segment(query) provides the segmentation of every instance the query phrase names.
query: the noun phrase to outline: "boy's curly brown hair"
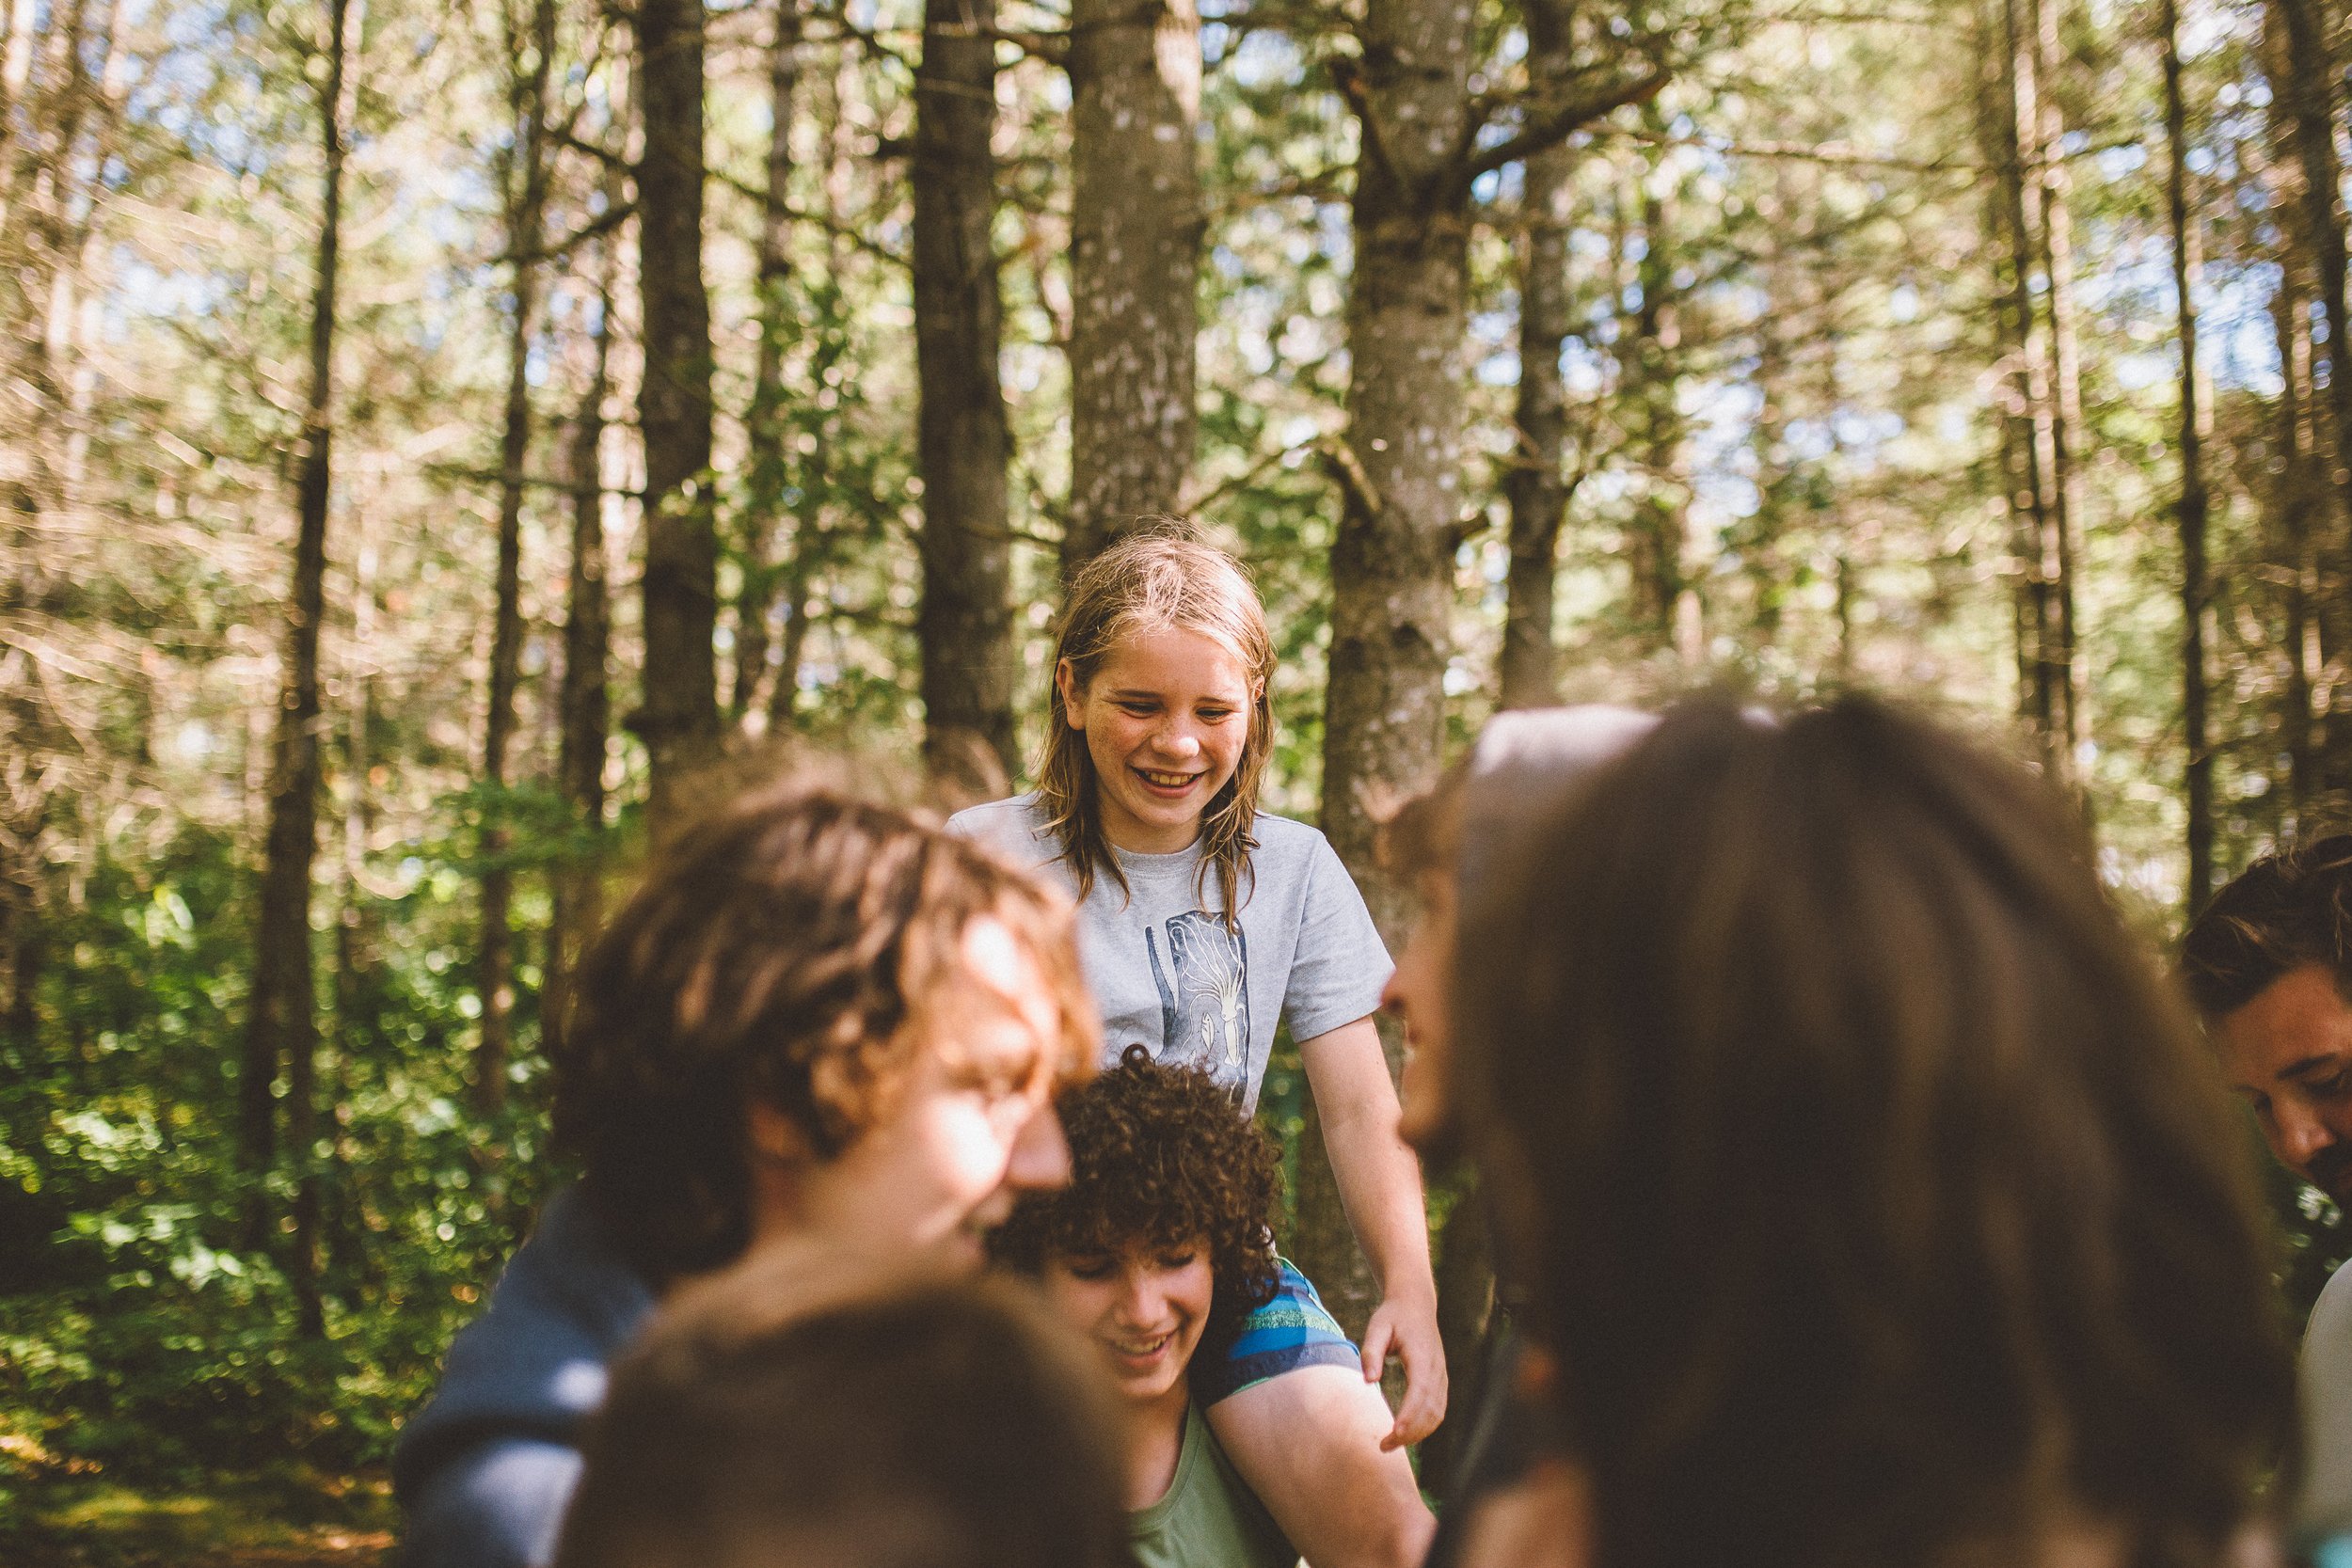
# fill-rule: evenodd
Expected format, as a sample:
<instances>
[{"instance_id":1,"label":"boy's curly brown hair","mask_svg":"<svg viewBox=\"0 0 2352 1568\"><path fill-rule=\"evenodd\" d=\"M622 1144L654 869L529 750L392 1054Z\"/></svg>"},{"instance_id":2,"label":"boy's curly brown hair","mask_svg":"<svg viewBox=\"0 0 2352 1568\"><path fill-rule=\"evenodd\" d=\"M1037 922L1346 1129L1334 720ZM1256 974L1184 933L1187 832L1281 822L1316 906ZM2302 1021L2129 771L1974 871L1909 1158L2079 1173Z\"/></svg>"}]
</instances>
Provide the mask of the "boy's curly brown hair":
<instances>
[{"instance_id":1,"label":"boy's curly brown hair","mask_svg":"<svg viewBox=\"0 0 2352 1568\"><path fill-rule=\"evenodd\" d=\"M1280 1191L1279 1154L1272 1141L1236 1106L1229 1090L1200 1069L1156 1063L1140 1044L1130 1046L1117 1068L1063 1092L1057 1102L1073 1157L1073 1180L1060 1191L1025 1194L990 1243L994 1258L1023 1274L1040 1275L1049 1259L1119 1254L1130 1246L1172 1247L1206 1243L1215 1287L1202 1348L1227 1344L1243 1318L1274 1295L1279 1273L1269 1226Z\"/></svg>"}]
</instances>

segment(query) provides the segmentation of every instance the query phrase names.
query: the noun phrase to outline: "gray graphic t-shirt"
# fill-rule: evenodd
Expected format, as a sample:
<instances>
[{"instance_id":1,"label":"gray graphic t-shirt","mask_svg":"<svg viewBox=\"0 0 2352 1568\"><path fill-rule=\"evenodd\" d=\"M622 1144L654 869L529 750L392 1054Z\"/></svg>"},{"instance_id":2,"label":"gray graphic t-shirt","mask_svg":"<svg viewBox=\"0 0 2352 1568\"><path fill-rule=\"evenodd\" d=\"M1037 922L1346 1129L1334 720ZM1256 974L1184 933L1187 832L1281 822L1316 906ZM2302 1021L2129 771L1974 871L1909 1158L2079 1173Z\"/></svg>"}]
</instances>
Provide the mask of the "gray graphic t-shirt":
<instances>
[{"instance_id":1,"label":"gray graphic t-shirt","mask_svg":"<svg viewBox=\"0 0 2352 1568\"><path fill-rule=\"evenodd\" d=\"M1158 1060L1200 1066L1231 1087L1246 1111L1254 1109L1279 1020L1302 1041L1373 1013L1392 965L1359 893L1323 834L1305 824L1261 812L1254 826L1257 845L1240 886L1240 919L1230 932L1216 909L1222 896L1214 872L1202 883L1197 848L1161 856L1116 851L1129 892L1100 872L1078 914L1081 962L1103 1016L1106 1067L1133 1043L1143 1042ZM951 818L949 828L1044 876L1074 898L1076 883L1033 795L972 807Z\"/></svg>"}]
</instances>

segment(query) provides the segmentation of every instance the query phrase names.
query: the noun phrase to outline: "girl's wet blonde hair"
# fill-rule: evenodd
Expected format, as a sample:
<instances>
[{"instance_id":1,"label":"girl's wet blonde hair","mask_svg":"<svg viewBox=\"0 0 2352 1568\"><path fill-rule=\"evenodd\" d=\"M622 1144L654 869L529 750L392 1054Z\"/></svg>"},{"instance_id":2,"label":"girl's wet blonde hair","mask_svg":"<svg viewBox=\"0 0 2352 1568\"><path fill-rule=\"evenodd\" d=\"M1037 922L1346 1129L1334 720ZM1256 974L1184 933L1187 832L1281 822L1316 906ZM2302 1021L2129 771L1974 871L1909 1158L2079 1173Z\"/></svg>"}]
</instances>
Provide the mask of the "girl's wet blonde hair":
<instances>
[{"instance_id":1,"label":"girl's wet blonde hair","mask_svg":"<svg viewBox=\"0 0 2352 1568\"><path fill-rule=\"evenodd\" d=\"M1248 732L1235 773L1214 797L1201 820L1199 894L1214 869L1222 896L1221 912L1230 927L1238 914L1241 879L1256 843L1252 831L1272 736L1270 684L1275 654L1262 604L1240 563L1184 524L1168 523L1125 538L1087 563L1071 582L1054 668L1070 667L1073 688L1082 695L1113 649L1127 636L1171 628L1198 633L1218 641L1242 664L1250 686ZM1038 777L1038 797L1084 900L1101 871L1126 893L1129 887L1103 828L1097 776L1083 732L1071 727L1057 680Z\"/></svg>"}]
</instances>

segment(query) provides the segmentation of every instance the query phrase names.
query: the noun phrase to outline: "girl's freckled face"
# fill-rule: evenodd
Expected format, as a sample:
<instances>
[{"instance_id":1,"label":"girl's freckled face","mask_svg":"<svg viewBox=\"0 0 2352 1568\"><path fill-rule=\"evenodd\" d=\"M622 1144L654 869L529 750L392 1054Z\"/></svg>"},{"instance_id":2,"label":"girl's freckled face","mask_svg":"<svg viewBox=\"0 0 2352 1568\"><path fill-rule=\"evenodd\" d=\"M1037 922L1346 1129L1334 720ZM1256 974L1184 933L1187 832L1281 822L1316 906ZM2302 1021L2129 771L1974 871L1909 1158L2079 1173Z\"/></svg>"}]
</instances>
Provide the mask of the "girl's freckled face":
<instances>
[{"instance_id":1,"label":"girl's freckled face","mask_svg":"<svg viewBox=\"0 0 2352 1568\"><path fill-rule=\"evenodd\" d=\"M1227 645L1202 633L1170 627L1130 634L1115 646L1081 690L1068 663L1057 673L1064 721L1085 735L1106 834L1115 846L1137 853L1171 853L1184 848L1198 837L1201 816L1237 769L1248 737L1254 691L1243 663Z\"/></svg>"}]
</instances>

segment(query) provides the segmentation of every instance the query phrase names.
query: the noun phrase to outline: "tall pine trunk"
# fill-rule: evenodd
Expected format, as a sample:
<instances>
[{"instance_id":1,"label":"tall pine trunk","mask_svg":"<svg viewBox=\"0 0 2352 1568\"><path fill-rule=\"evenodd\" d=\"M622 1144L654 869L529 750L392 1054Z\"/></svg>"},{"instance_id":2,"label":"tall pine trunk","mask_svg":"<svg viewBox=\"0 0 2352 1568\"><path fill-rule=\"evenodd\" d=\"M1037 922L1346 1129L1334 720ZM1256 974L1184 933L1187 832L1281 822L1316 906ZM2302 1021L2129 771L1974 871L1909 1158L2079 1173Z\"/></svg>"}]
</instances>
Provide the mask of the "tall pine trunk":
<instances>
[{"instance_id":1,"label":"tall pine trunk","mask_svg":"<svg viewBox=\"0 0 2352 1568\"><path fill-rule=\"evenodd\" d=\"M642 583L644 657L642 703L629 723L645 744L649 765L648 822L657 836L674 829L687 810L684 779L715 757L721 726L716 686L717 542L712 477L712 359L708 301L702 270L704 188L704 8L701 0L641 0L635 10L644 152L637 178L644 360L639 413L644 455L644 557Z\"/></svg>"},{"instance_id":2,"label":"tall pine trunk","mask_svg":"<svg viewBox=\"0 0 2352 1568\"><path fill-rule=\"evenodd\" d=\"M240 1148L248 1178L247 1245L263 1245L269 1229L262 1179L277 1158L275 1081L281 1068L288 1074L286 1140L297 1170L297 1201L289 1270L308 1332L324 1331L315 1271L316 1178L311 1168L316 1129L316 1000L310 916L321 782L319 656L331 476L332 376L345 139L352 0L329 0L326 70L318 92L323 171L295 540L281 692L271 752L265 857L260 894L252 986L240 1079Z\"/></svg>"},{"instance_id":3,"label":"tall pine trunk","mask_svg":"<svg viewBox=\"0 0 2352 1568\"><path fill-rule=\"evenodd\" d=\"M2176 521L2181 552L2182 661L2185 807L2185 913L2192 918L2201 911L2212 892L2214 843L2213 759L2209 749L2205 623L2211 603L2205 554L2209 502L2202 463L2203 410L2198 358L2198 322L2195 299L2199 249L2190 214L2185 109L2176 0L2160 0L2158 16L2168 146L2167 195L2181 361L2179 384L2181 484Z\"/></svg>"},{"instance_id":4,"label":"tall pine trunk","mask_svg":"<svg viewBox=\"0 0 2352 1568\"><path fill-rule=\"evenodd\" d=\"M506 239L513 268L508 342L509 370L503 412L494 613L482 776L487 816L482 837L481 936L476 980L482 1015L473 1073L476 1108L486 1117L503 1107L512 1045L514 982L510 835L501 819L516 713L523 626L519 596L521 521L532 422L528 365L536 320L544 231L548 91L556 31L554 0L532 0L528 55L518 47L512 53L533 63L510 85L516 121L512 167L507 170Z\"/></svg>"},{"instance_id":5,"label":"tall pine trunk","mask_svg":"<svg viewBox=\"0 0 2352 1568\"><path fill-rule=\"evenodd\" d=\"M1330 558L1331 637L1324 744L1323 829L1359 882L1382 930L1398 937L1407 915L1406 890L1392 885L1376 862L1373 803L1381 794L1423 788L1437 768L1444 716L1443 676L1451 641L1452 563L1464 513L1459 485L1470 214L1461 152L1470 144L1471 10L1466 0L1370 0L1361 27L1363 56L1342 79L1359 125L1359 153L1352 213L1356 261L1345 320L1351 362L1345 458L1337 465L1343 506ZM1351 1331L1361 1331L1378 1291L1347 1226L1311 1103L1300 1164L1300 1261ZM1397 1041L1384 1034L1394 1070Z\"/></svg>"},{"instance_id":6,"label":"tall pine trunk","mask_svg":"<svg viewBox=\"0 0 2352 1568\"><path fill-rule=\"evenodd\" d=\"M1996 124L1991 130L1998 165L1999 198L1997 217L2008 377L2007 464L2012 483L2010 510L2022 586L2018 621L2021 705L2049 778L2071 781L2073 765L2064 677L2070 666L2058 597L2060 570L2058 544L2065 536L2058 476L2060 440L2050 337L2033 285L2042 271L2042 251L2036 225L2042 145L2032 17L2020 15L2020 0L2000 0L1986 26L1985 47L1997 63Z\"/></svg>"},{"instance_id":7,"label":"tall pine trunk","mask_svg":"<svg viewBox=\"0 0 2352 1568\"><path fill-rule=\"evenodd\" d=\"M1996 347L1997 451L2009 532L2016 715L2037 736L2042 732L2037 721L2038 546L2042 488L2034 424L2033 324L2024 182L2012 90L2014 54L2009 44L2005 0L1984 0L1974 15L1977 59L1977 137L1980 157L1994 174L1981 212L1991 265Z\"/></svg>"},{"instance_id":8,"label":"tall pine trunk","mask_svg":"<svg viewBox=\"0 0 2352 1568\"><path fill-rule=\"evenodd\" d=\"M1643 250L1633 268L1640 302L1631 325L1633 422L1629 432L1644 471L1644 488L1634 513L1629 551L1637 620L1653 643L1692 668L1703 662L1703 610L1686 562L1691 523L1688 491L1681 479L1685 423L1679 405L1682 350L1679 308L1675 300L1668 206L1646 179L1638 187Z\"/></svg>"},{"instance_id":9,"label":"tall pine trunk","mask_svg":"<svg viewBox=\"0 0 2352 1568\"><path fill-rule=\"evenodd\" d=\"M2075 610L2075 578L2086 509L2079 454L2083 440L2079 315L2075 294L2070 174L2064 160L2066 127L2056 87L2061 55L2058 35L2059 0L2026 0L2031 69L2020 78L2031 85L2033 186L2041 263L2047 284L2052 403L2050 411L2051 505L2045 509L2042 569L2047 588L2040 647L2053 710L2052 744L2064 762L2056 776L2073 784L2088 735L2088 702Z\"/></svg>"},{"instance_id":10,"label":"tall pine trunk","mask_svg":"<svg viewBox=\"0 0 2352 1568\"><path fill-rule=\"evenodd\" d=\"M771 621L779 587L793 570L788 561L779 560L779 551L799 552L800 522L786 515L786 454L784 353L789 330L792 222L788 204L792 162L790 140L798 79L802 23L798 0L775 0L776 16L769 52L770 132L757 259L758 347L746 436L749 495L743 537L744 578L737 608L735 655L728 706L730 719L738 723L757 705L771 653Z\"/></svg>"},{"instance_id":11,"label":"tall pine trunk","mask_svg":"<svg viewBox=\"0 0 2352 1568\"><path fill-rule=\"evenodd\" d=\"M2280 36L2271 54L2274 96L2284 106L2299 172L2303 212L2291 230L2305 252L2304 275L2313 280L2327 332L2324 372L2314 364L2313 386L2326 382L2318 400L2321 466L2328 505L2310 519L2317 525L2309 541L2316 578L2311 601L2325 658L2331 663L2352 646L2352 607L2344 603L2346 584L2352 582L2352 371L2340 345L2346 343L2346 245L2334 120L2336 109L2330 42L2318 0L2272 0L2271 11ZM2328 792L2352 790L2352 706L2334 694L2342 683L2329 683L2320 714L2314 786Z\"/></svg>"},{"instance_id":12,"label":"tall pine trunk","mask_svg":"<svg viewBox=\"0 0 2352 1568\"><path fill-rule=\"evenodd\" d=\"M1651 41L1599 62L1570 83L1534 82L1517 132L1486 141L1469 82L1475 30L1470 0L1369 0L1358 28L1361 55L1331 62L1359 131L1353 206L1354 272L1345 319L1350 358L1347 438L1327 459L1343 504L1330 556L1331 639L1325 711L1323 826L1386 933L1397 938L1408 914L1406 892L1387 878L1375 856L1375 801L1425 786L1436 771L1443 728L1454 555L1466 520L1459 476L1471 185L1480 174L1537 154L1613 108L1652 98L1670 75ZM1351 1236L1311 1102L1300 1145L1298 1215L1299 1256L1344 1323L1360 1330L1374 1302L1375 1281ZM1389 1030L1382 1036L1393 1072L1400 1043Z\"/></svg>"},{"instance_id":13,"label":"tall pine trunk","mask_svg":"<svg viewBox=\"0 0 2352 1568\"><path fill-rule=\"evenodd\" d=\"M1193 0L1073 0L1068 61L1073 99L1071 303L1072 486L1062 563L1065 578L1144 517L1181 511L1194 454L1198 273L1204 225L1197 137L1201 73L1199 13Z\"/></svg>"},{"instance_id":14,"label":"tall pine trunk","mask_svg":"<svg viewBox=\"0 0 2352 1568\"><path fill-rule=\"evenodd\" d=\"M996 204L992 136L995 109L994 0L926 0L923 58L917 74L914 159L914 285L919 388L918 433L925 519L919 542L922 582L918 626L927 764L937 773L963 776L991 763L1009 776L1018 767L1012 707L1013 661L1008 484L1010 439L998 370L1002 303L992 231Z\"/></svg>"},{"instance_id":15,"label":"tall pine trunk","mask_svg":"<svg viewBox=\"0 0 2352 1568\"><path fill-rule=\"evenodd\" d=\"M1522 207L1527 230L1521 244L1516 433L1504 488L1509 509L1506 608L1500 673L1501 704L1505 708L1541 705L1556 700L1557 673L1552 634L1558 544L1570 491L1563 471L1566 431L1565 396L1560 362L1570 324L1567 258L1571 182L1578 154L1556 145L1531 155L1525 166ZM1526 16L1530 73L1541 81L1564 77L1571 68L1565 13L1552 0L1532 0Z\"/></svg>"},{"instance_id":16,"label":"tall pine trunk","mask_svg":"<svg viewBox=\"0 0 2352 1568\"><path fill-rule=\"evenodd\" d=\"M611 628L602 467L614 305L617 239L599 241L598 300L588 380L573 422L567 461L572 525L562 673L558 691L557 782L573 831L588 843L560 862L553 879L548 972L542 997L542 1037L552 1050L567 1022L571 980L600 919L601 857L592 846L604 825L606 803L604 774L611 726L609 673ZM618 202L617 182L608 182L608 201Z\"/></svg>"}]
</instances>

